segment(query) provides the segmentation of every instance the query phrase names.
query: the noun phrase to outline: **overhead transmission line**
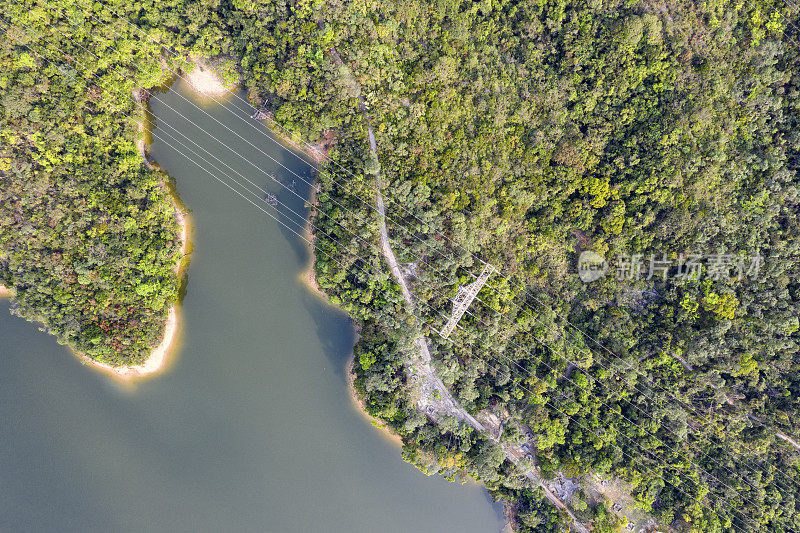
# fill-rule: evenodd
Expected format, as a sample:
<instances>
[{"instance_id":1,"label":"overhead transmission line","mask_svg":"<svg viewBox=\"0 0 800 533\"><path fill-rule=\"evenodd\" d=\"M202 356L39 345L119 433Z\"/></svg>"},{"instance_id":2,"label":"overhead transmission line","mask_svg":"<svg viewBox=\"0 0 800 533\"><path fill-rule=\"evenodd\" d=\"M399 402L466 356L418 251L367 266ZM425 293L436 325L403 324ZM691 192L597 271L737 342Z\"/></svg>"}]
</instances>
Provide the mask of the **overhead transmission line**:
<instances>
[{"instance_id":1,"label":"overhead transmission line","mask_svg":"<svg viewBox=\"0 0 800 533\"><path fill-rule=\"evenodd\" d=\"M289 227L265 209L260 204L255 202L227 183L212 175L216 179L257 208L274 219L290 231L324 254L332 260L338 263L338 261L323 250L307 239L300 233ZM574 422L580 427L587 430L598 438L602 442L606 442L606 444L612 444L619 449L622 454L632 460L636 461L635 457L630 456L618 443L614 442L606 441L598 434L590 428L587 427L582 424L576 419L562 411L553 404L553 408ZM172 149L186 157L191 162L197 166L200 170L207 170L207 168L200 164L195 160L188 156L182 151L176 148L167 141L162 138L161 141ZM221 172L220 169L200 155L195 152L171 135L167 134L170 138L176 141L213 168ZM669 484L673 487L673 488L691 499L691 496L681 489L669 481L664 481ZM46 61L50 61L33 50L26 45L22 45L30 50L30 51ZM660 462L657 458L653 457L652 453L643 449L650 457L655 462ZM239 182L223 172L221 173L236 183L241 186ZM640 461L639 462L648 472L652 469ZM532 394L535 394L524 386L520 387ZM146 130L157 138L156 133L148 129ZM251 194L255 194L246 187L242 187ZM109 104L118 112L120 111L113 104ZM749 519L743 515L741 517L745 522ZM498 370L487 363L488 366L498 372ZM741 528L735 524L731 524L736 528L741 530ZM716 509L711 511L718 514ZM191 141L189 138L184 135L186 139ZM719 516L719 518L724 520L722 516ZM625 436L629 441L630 437ZM464 345L460 345L463 349ZM336 239L331 237L334 241ZM676 471L679 475L681 473ZM692 499L693 501L700 501ZM344 269L344 266L340 264ZM365 272L363 269L359 269Z\"/></svg>"},{"instance_id":2,"label":"overhead transmission line","mask_svg":"<svg viewBox=\"0 0 800 533\"><path fill-rule=\"evenodd\" d=\"M629 364L595 339L573 324L564 316L551 309L546 305L535 297L529 288L523 286L515 282L499 273L500 277L512 285L523 290L523 295L527 295L547 310L552 312L554 316L565 320L566 324L571 328L581 333L583 337L589 339L603 350L625 365L627 370L634 371L639 370L631 364ZM554 329L553 325L542 321L541 318L535 315L531 312L518 304L511 299L507 301L522 313L526 313L533 319L553 333L557 336L564 337L566 342L576 349L581 355L589 355L583 347L579 347L565 338L565 328L561 330ZM677 401L683 408L691 411L694 415L699 417L704 424L708 424L708 419L689 403L680 399L668 389L657 383L651 378L645 376L653 387L658 390L665 393ZM300 138L300 142L309 149L321 154L323 158L331 162L352 177L358 179L352 172L342 166L312 145ZM466 253L472 258L486 265L487 263L468 250L464 249L462 245L454 241L444 233L437 232L437 235L442 237ZM116 15L118 18L146 36L148 39L157 44L150 36L140 28L134 25L114 10L109 7L108 10ZM407 208L390 197L387 197L392 203L398 206L401 210L410 215L421 224L427 224L416 215L411 212ZM288 130L276 121L272 121L273 125L285 132L293 139L295 138ZM433 250L428 241L424 240L415 233L411 235L430 249ZM477 296L477 300L502 316L502 313L488 305L488 304ZM653 401L656 401L644 392L640 390L634 384L634 389L644 396ZM460 267L466 272L477 280L479 277L466 268ZM114 30L110 25L106 27L130 43L130 41ZM184 79L176 71L167 66L166 68L181 79ZM332 201L344 209L351 213L351 211L337 202L334 198L330 197ZM102 26L104 24L92 14L88 14L92 19L96 21ZM367 186L380 193L380 190L366 181ZM403 227L403 225L395 221L389 216L388 218L394 222L397 227ZM353 193L354 198L367 205L360 197ZM412 256L419 261L419 259L414 252L408 249ZM216 98L210 97L215 101L227 109L224 103L220 103ZM451 278L446 281L451 284L458 283ZM329 175L335 183L340 184L330 173ZM749 452L756 453L753 449L745 445ZM271 142L278 142L267 135ZM167 50L167 52L175 55L175 51ZM430 270L440 272L442 272L434 267ZM236 94L226 87L225 89L232 94ZM759 418L754 420L765 425ZM295 153L289 151L293 156L298 157ZM567 361L571 364L575 364L575 361ZM611 363L611 359L606 356L602 356L607 358ZM369 202L369 207L375 207ZM429 265L426 261L422 260L422 262ZM41 0L45 3L49 5L45 0ZM262 153L267 154L259 149ZM792 482L797 483L793 479Z\"/></svg>"},{"instance_id":3,"label":"overhead transmission line","mask_svg":"<svg viewBox=\"0 0 800 533\"><path fill-rule=\"evenodd\" d=\"M240 156L242 155L240 154L239 154ZM342 227L344 227L343 225ZM333 240L335 240L334 238ZM73 40L73 42L74 42L74 41ZM76 42L76 44L77 44L77 43ZM79 46L80 46L80 45L79 44ZM40 57L41 57L41 56L40 55ZM184 146L185 146L185 145L184 144ZM216 167L215 166L215 168L216 168ZM228 177L229 177L229 176L228 175ZM246 178L245 177L245 179L246 179ZM235 180L234 179L234 181L235 181ZM249 180L248 179L248 181L249 181ZM238 182L237 183L238 185ZM251 183L252 183L252 182L251 181ZM287 205L287 207L288 207L288 206ZM341 225L341 224L340 223L340 225ZM346 229L346 228L345 227L345 229ZM427 304L426 303L426 305L427 305ZM537 338L537 340L538 340L538 339ZM549 347L549 346L548 345L548 347ZM634 423L634 425L635 425L635 424Z\"/></svg>"},{"instance_id":4,"label":"overhead transmission line","mask_svg":"<svg viewBox=\"0 0 800 533\"><path fill-rule=\"evenodd\" d=\"M638 425L629 420L629 422L633 425L637 427L640 427ZM543 345L551 349L552 352L552 348L551 348L545 343L543 343ZM236 155L240 155L238 156L242 157L244 156L240 156L242 155L237 153L239 152L234 152L238 154ZM100 59L99 56L98 59ZM664 444L663 441L662 444ZM77 45L80 46L82 45ZM242 158L245 159L247 158ZM344 229L344 226L342 226L343 227ZM585 391L588 392L590 391ZM76 42L75 44L77 44ZM218 120L217 122L219 122ZM74 42L74 41L73 40L73 42ZM82 48L83 48L83 47L82 46ZM85 51L85 48L84 49ZM87 51L88 51L88 50L87 49ZM96 55L96 54L95 53L95 55ZM196 127L196 124L195 125ZM228 127L228 129L229 129L229 128ZM284 168L285 168L285 167L284 166ZM296 175L296 174L295 173L295 175ZM245 177L245 179L246 179L246 178ZM248 179L248 181L249 181L249 180ZM252 182L251 181L251 183L252 183ZM340 223L340 225L341 225L341 224ZM345 228L345 229L346 229L347 228ZM352 232L351 231L351 233L352 233ZM362 240L363 240L363 239L362 238ZM470 312L470 314L471 314L471 313ZM537 339L538 341L538 338ZM518 366L518 365L517 364L517 366ZM549 365L548 366L549 368ZM523 370L524 370L524 369L523 368ZM570 379L570 381L571 381L571 380ZM584 388L584 390L585 390L585 389ZM607 405L607 407L608 407L608 406ZM643 414L644 414L644 413L643 412Z\"/></svg>"},{"instance_id":5,"label":"overhead transmission line","mask_svg":"<svg viewBox=\"0 0 800 533\"><path fill-rule=\"evenodd\" d=\"M579 347L564 336L564 331L554 330L553 326L542 321L539 317L534 315L528 310L515 303L512 299L507 302L516 307L521 313L526 313L535 320L557 336L564 337L564 339L569 345L576 349L579 354L584 355L590 355L583 347ZM656 383L649 377L649 383L655 388L664 392L678 402L681 407L690 411L695 415L700 418L703 423L707 424L709 420L690 404L680 399L674 394L664 387ZM331 162L352 177L360 181L354 174L344 167L343 167L323 153L305 141L301 137L300 142L308 148L322 154L324 158ZM465 249L459 244L455 242L449 237L442 233L436 233L440 236L443 236L446 240L456 245L463 251L467 252L472 258L476 259L486 265L485 261L478 258L471 252ZM123 17L109 7L109 10L116 15L121 20L129 25L134 29L142 33L152 41L152 37ZM402 205L389 198L390 201L401 208L406 213L410 215L420 223L425 224L419 217L415 215ZM499 315L502 319L506 316L502 311L495 309L489 304L476 295L477 300ZM593 341L604 350L615 357L617 361L625 362L594 338L588 336L586 337ZM424 260L419 258L412 250L407 251L416 259L429 266L431 271L436 272L443 272L435 267L434 267ZM634 389L640 394L651 401L656 401L654 398L634 385ZM370 202L366 202L359 197L355 192L351 194L364 205L374 209L374 205ZM359 217L350 210L336 201L336 199L331 197L332 201L353 215L358 221ZM412 236L429 248L432 249L427 241L422 239L415 232ZM555 354L569 363L575 365L575 362L567 359L553 350L549 345L545 345ZM280 124L273 120L273 125L276 126L286 133L290 134L291 138L295 137ZM528 293L529 289L516 284L508 278L500 274L502 278L519 288L523 288ZM627 400L624 400L630 405L640 412L646 415L639 406ZM171 72L180 78L186 80L180 74L171 68L167 67ZM366 185L374 190L379 194L380 190L366 181ZM210 97L215 101L220 104L223 108L228 109L224 102L219 102L215 97ZM117 32L109 26L107 27L120 37L129 42L125 37ZM88 14L92 19L98 22L102 26L103 22L96 18L93 14ZM458 283L451 278L447 278L447 274L444 275L448 283ZM637 371L638 369L631 365L627 365L627 370ZM720 466L722 466L717 461L701 451L707 457ZM257 149L275 161L274 159L259 148L249 143ZM398 227L402 227L402 224L398 224L391 216L389 217ZM745 444L744 447L755 454L754 450ZM562 318L566 318L552 310L555 316ZM797 483L796 481L781 472L781 474L790 479L793 483ZM465 270L476 279L477 277L470 270ZM532 298L544 307L544 304L534 297ZM331 179L338 184L340 183L330 174ZM271 142L278 144L275 140L268 136ZM298 157L296 153L286 150L294 156ZM225 89L232 94L236 94L228 88ZM468 315L475 317L473 313L467 311ZM566 320L567 323L574 328L575 326ZM301 177L305 182L310 184L308 181ZM263 134L264 131L256 130ZM730 472L730 468L724 467ZM285 168L283 164L277 163ZM287 168L291 172L296 175L294 172ZM433 328L435 332L438 329ZM175 52L168 51L173 54ZM609 358L609 363L612 361ZM256 128L251 124L254 129ZM280 148L286 148L282 146ZM753 485L748 482L748 484Z\"/></svg>"}]
</instances>

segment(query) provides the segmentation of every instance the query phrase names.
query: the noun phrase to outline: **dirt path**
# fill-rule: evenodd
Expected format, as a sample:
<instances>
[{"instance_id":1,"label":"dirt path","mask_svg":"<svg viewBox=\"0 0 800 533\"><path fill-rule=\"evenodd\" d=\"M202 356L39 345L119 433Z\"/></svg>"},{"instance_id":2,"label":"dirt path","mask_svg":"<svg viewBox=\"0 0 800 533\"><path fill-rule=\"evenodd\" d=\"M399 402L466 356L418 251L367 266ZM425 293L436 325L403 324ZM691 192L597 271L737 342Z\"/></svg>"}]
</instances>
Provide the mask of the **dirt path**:
<instances>
[{"instance_id":1,"label":"dirt path","mask_svg":"<svg viewBox=\"0 0 800 533\"><path fill-rule=\"evenodd\" d=\"M427 338L420 332L416 332L414 343L417 348L405 361L406 371L416 397L416 407L435 423L445 416L450 416L464 422L500 446L509 461L517 465L524 454L519 446L513 446L504 443L462 407L446 387L433 368L430 348ZM350 72L345 66L343 73L346 77L346 81L357 89L359 109L367 122L370 152L375 171L376 187L376 210L379 227L379 238L382 254L388 265L393 276L399 285L408 310L412 316L416 316L414 300L406 278L402 272L392 248L385 220L385 207L381 191L384 185L377 153L377 144L360 88ZM541 486L546 498L569 515L576 530L582 533L588 533L588 529L581 523L534 471L520 471L536 486ZM330 50L336 66L344 67L344 63L336 50Z\"/></svg>"},{"instance_id":2,"label":"dirt path","mask_svg":"<svg viewBox=\"0 0 800 533\"><path fill-rule=\"evenodd\" d=\"M488 433L485 427L459 405L432 368L432 359L427 340L420 332L414 341L418 351L406 363L407 371L418 397L416 403L418 409L431 417L438 415L449 415L467 423L476 430ZM370 150L376 172L376 209L379 226L379 239L382 253L393 276L400 286L402 294L411 315L415 316L415 307L412 294L392 249L385 220L385 206L381 192L384 185L377 155L377 144L363 98L359 95L359 108L367 123ZM332 49L331 54L334 59L334 63L341 67L343 63L338 53ZM346 70L348 83L358 85Z\"/></svg>"}]
</instances>

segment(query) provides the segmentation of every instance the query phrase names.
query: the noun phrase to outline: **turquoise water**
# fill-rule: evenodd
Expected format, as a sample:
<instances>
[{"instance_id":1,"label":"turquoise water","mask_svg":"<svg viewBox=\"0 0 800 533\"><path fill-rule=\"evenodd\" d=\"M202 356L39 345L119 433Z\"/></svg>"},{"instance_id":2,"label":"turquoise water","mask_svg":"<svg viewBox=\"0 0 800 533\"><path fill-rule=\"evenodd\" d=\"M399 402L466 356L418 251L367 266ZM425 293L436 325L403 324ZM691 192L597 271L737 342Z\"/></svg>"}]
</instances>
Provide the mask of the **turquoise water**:
<instances>
[{"instance_id":1,"label":"turquoise water","mask_svg":"<svg viewBox=\"0 0 800 533\"><path fill-rule=\"evenodd\" d=\"M307 185L180 97L186 91L180 86L151 100L157 128L151 155L175 180L182 200L192 212L194 246L181 318L181 349L170 372L128 390L80 364L68 351L32 325L1 311L0 320L0 531L154 531L497 532L503 527L498 508L478 486L451 484L440 478L426 476L401 460L400 451L361 416L348 396L344 370L355 336L349 318L323 303L298 280L308 258L301 239L214 180L206 162L197 168L174 148L166 124L180 128L195 141L303 214ZM240 98L225 104L236 111L210 106L206 111L298 174L309 178L310 167L238 119L253 113ZM258 168L289 184L294 180L297 197L223 147L214 138L245 154ZM283 215L280 219L292 227L301 217Z\"/></svg>"}]
</instances>

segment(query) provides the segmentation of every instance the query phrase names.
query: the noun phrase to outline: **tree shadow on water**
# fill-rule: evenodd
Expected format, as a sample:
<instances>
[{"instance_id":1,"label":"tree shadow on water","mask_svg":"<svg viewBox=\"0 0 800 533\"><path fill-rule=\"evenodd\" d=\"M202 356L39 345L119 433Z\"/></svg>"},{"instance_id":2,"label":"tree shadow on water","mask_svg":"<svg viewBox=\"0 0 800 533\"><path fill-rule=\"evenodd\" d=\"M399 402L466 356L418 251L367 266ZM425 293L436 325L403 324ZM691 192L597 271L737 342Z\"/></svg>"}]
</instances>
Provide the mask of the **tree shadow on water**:
<instances>
[{"instance_id":1,"label":"tree shadow on water","mask_svg":"<svg viewBox=\"0 0 800 533\"><path fill-rule=\"evenodd\" d=\"M350 317L345 313L324 302L318 297L308 293L304 299L304 303L315 325L316 333L324 353L333 366L334 371L339 378L345 379L345 362L351 356L356 339L356 334Z\"/></svg>"},{"instance_id":2,"label":"tree shadow on water","mask_svg":"<svg viewBox=\"0 0 800 533\"><path fill-rule=\"evenodd\" d=\"M309 259L310 245L305 234L306 227L310 211L306 204L310 195L311 171L311 166L294 170L303 178L300 179L293 175L276 175L275 180L281 183L275 183L271 189L274 193L278 203L275 208L278 213L279 224L281 232L290 244L295 253L298 260L301 264L306 264Z\"/></svg>"}]
</instances>

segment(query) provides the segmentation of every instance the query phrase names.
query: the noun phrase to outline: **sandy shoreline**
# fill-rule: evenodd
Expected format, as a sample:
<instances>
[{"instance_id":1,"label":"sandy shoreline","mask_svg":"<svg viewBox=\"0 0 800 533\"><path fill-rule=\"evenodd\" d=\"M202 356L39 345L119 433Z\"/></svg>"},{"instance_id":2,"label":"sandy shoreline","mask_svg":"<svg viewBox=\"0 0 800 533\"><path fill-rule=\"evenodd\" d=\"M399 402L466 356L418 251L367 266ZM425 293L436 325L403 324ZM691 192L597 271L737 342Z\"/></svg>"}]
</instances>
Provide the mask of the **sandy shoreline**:
<instances>
[{"instance_id":1,"label":"sandy shoreline","mask_svg":"<svg viewBox=\"0 0 800 533\"><path fill-rule=\"evenodd\" d=\"M76 353L77 357L85 364L118 379L126 382L156 375L164 371L176 349L179 322L178 303L170 308L161 342L150 353L145 361L138 365L116 366L91 359L84 354ZM196 94L205 97L217 97L229 94L231 90L225 86L212 67L199 59L195 59L195 68L183 76ZM181 258L174 267L177 275L181 277L186 263L185 259L189 249L189 221L174 191L170 190L172 200L178 222L180 226ZM138 151L148 166L153 166L149 158L147 142L143 137L136 141ZM133 98L143 106L147 107L148 90L134 91ZM140 134L144 132L146 127L144 122L139 122L138 129ZM165 187L170 188L166 182Z\"/></svg>"},{"instance_id":2,"label":"sandy shoreline","mask_svg":"<svg viewBox=\"0 0 800 533\"><path fill-rule=\"evenodd\" d=\"M170 308L161 342L150 353L145 361L139 365L117 366L95 360L83 354L74 352L83 364L107 374L116 379L127 382L156 375L165 371L170 360L176 349L179 322L178 303ZM181 278L183 273L189 248L189 232L190 222L179 199L166 180L164 185L169 191L180 229L180 258L174 266L175 273ZM136 141L137 148L146 165L151 168L157 168L149 158L146 138L141 138ZM145 109L150 92L147 90L133 91L133 98ZM145 122L141 120L138 124L138 133L143 134L146 128ZM206 74L202 79L207 81L208 76Z\"/></svg>"},{"instance_id":3,"label":"sandy shoreline","mask_svg":"<svg viewBox=\"0 0 800 533\"><path fill-rule=\"evenodd\" d=\"M319 286L316 279L314 245L316 237L313 230L312 221L316 213L317 203L317 190L315 181L311 188L308 201L311 207L303 232L303 237L307 242L307 249L309 256L308 263L305 269L301 272L300 279L310 291L330 305L328 296ZM382 436L394 445L402 448L403 444L402 437L391 430L385 422L372 416L367 412L365 403L360 397L354 386L356 376L354 370L355 360L353 352L345 364L345 371L348 393L354 407ZM276 129L271 127L271 120L267 119L267 124L273 133L289 146L304 153L312 159L317 166L324 160L325 154L316 146L312 149L300 143L294 142Z\"/></svg>"},{"instance_id":4,"label":"sandy shoreline","mask_svg":"<svg viewBox=\"0 0 800 533\"><path fill-rule=\"evenodd\" d=\"M352 352L345 365L345 372L348 390L348 395L357 411L385 438L393 444L402 448L403 444L402 437L391 430L385 422L370 415L366 410L366 406L353 385L356 377L354 370L355 360ZM315 262L314 248L313 244L315 238L311 222L314 215L316 195L316 189L312 186L310 200L312 207L302 235L312 244L308 245L309 260L307 267L301 274L301 279L307 288L330 305L328 296L318 285L314 268Z\"/></svg>"},{"instance_id":5,"label":"sandy shoreline","mask_svg":"<svg viewBox=\"0 0 800 533\"><path fill-rule=\"evenodd\" d=\"M195 60L195 68L182 76L186 80L193 91L202 96L213 97L223 96L231 92L232 89L226 87L218 75L214 72L213 67L204 62L199 60Z\"/></svg>"},{"instance_id":6,"label":"sandy shoreline","mask_svg":"<svg viewBox=\"0 0 800 533\"><path fill-rule=\"evenodd\" d=\"M327 302L329 301L328 296L318 285L314 268L315 264L315 256L314 251L316 239L313 229L312 221L316 215L317 203L317 184L316 180L311 184L308 202L310 210L301 235L306 242L309 255L307 267L300 273L300 279L313 293ZM315 169L318 173L319 166L325 159L327 155L323 146L318 143L309 146L294 141L278 129L277 125L271 118L267 117L264 122L273 134L282 142L295 151L304 153L314 164Z\"/></svg>"},{"instance_id":7,"label":"sandy shoreline","mask_svg":"<svg viewBox=\"0 0 800 533\"><path fill-rule=\"evenodd\" d=\"M290 148L297 152L301 152L314 162L316 168L327 159L327 152L335 141L335 137L331 132L325 133L321 139L315 143L305 143L293 140L269 115L263 120L272 133Z\"/></svg>"},{"instance_id":8,"label":"sandy shoreline","mask_svg":"<svg viewBox=\"0 0 800 533\"><path fill-rule=\"evenodd\" d=\"M303 237L307 241L309 257L307 266L301 273L300 278L310 291L330 305L328 296L319 286L316 279L314 245L316 237L313 230L312 221L316 213L317 203L317 190L315 181L311 188L308 201L311 207L303 232ZM372 416L367 412L365 403L356 390L354 384L356 376L354 370L355 360L353 352L345 364L345 372L349 397L356 410L386 439L394 445L402 448L403 444L402 437L391 430L385 422ZM325 153L321 147L314 145L310 148L304 144L295 142L280 131L271 126L272 121L268 118L266 122L271 131L290 147L305 154L312 159L317 167L325 158Z\"/></svg>"},{"instance_id":9,"label":"sandy shoreline","mask_svg":"<svg viewBox=\"0 0 800 533\"><path fill-rule=\"evenodd\" d=\"M85 364L110 375L115 378L127 381L149 377L163 372L170 361L170 357L175 352L179 322L178 309L178 303L170 308L162 340L150 353L147 358L142 364L126 366L115 366L92 359L83 354L76 353L77 357ZM189 243L188 237L189 225L188 217L182 213L177 203L173 198L179 224L181 228L180 236L181 242L181 258L175 265L175 271L179 278L182 274Z\"/></svg>"},{"instance_id":10,"label":"sandy shoreline","mask_svg":"<svg viewBox=\"0 0 800 533\"><path fill-rule=\"evenodd\" d=\"M316 187L312 185L308 202L311 208L303 230L303 237L307 242L307 249L309 256L307 265L300 277L302 282L316 295L327 302L329 301L327 294L321 290L316 280L314 247L315 237L312 227L312 221L316 212Z\"/></svg>"},{"instance_id":11,"label":"sandy shoreline","mask_svg":"<svg viewBox=\"0 0 800 533\"><path fill-rule=\"evenodd\" d=\"M72 350L76 357L84 364L108 374L115 378L127 381L134 379L148 377L159 373L165 370L169 357L173 352L175 347L179 321L178 316L178 304L170 308L161 343L152 350L145 361L141 365L123 366L115 366L94 360L83 354ZM181 259L175 266L176 273L180 276L182 272L182 268L188 247L188 231L189 223L186 217L178 210L178 217L181 228ZM13 297L14 291L0 284L0 298L8 298Z\"/></svg>"},{"instance_id":12,"label":"sandy shoreline","mask_svg":"<svg viewBox=\"0 0 800 533\"><path fill-rule=\"evenodd\" d=\"M139 365L125 366L114 366L94 360L82 354L76 354L83 363L121 379L128 380L150 376L162 372L165 368L168 357L171 353L175 339L178 323L177 307L173 306L169 313L162 342L152 350L145 362Z\"/></svg>"}]
</instances>

